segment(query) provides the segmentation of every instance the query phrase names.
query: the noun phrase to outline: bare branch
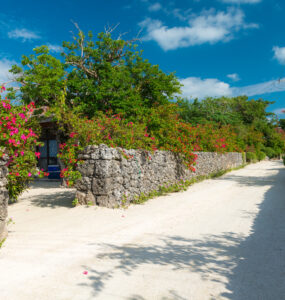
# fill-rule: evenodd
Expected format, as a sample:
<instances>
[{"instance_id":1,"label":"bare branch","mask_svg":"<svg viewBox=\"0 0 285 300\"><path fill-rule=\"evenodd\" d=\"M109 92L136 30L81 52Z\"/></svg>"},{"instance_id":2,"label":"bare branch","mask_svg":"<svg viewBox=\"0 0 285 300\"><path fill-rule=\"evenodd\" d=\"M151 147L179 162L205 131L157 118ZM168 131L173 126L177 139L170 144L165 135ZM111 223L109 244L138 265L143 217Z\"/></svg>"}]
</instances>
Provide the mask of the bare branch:
<instances>
[{"instance_id":1,"label":"bare branch","mask_svg":"<svg viewBox=\"0 0 285 300\"><path fill-rule=\"evenodd\" d=\"M104 27L105 31L106 34L110 34L111 33L115 30L116 30L116 28L121 24L119 23L115 24L117 25L110 27L112 26L108 25Z\"/></svg>"}]
</instances>

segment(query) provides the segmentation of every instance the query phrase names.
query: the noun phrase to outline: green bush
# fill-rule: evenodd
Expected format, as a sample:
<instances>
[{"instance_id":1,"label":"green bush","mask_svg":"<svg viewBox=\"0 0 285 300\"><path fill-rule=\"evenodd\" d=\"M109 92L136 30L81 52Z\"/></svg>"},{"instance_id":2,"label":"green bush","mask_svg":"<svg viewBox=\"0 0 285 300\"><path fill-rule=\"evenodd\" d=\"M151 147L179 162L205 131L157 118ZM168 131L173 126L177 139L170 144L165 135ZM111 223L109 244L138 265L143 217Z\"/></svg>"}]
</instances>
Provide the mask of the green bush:
<instances>
[{"instance_id":1,"label":"green bush","mask_svg":"<svg viewBox=\"0 0 285 300\"><path fill-rule=\"evenodd\" d=\"M264 151L267 157L268 156L270 159L276 157L276 154L273 148L269 147L265 147Z\"/></svg>"},{"instance_id":2,"label":"green bush","mask_svg":"<svg viewBox=\"0 0 285 300\"><path fill-rule=\"evenodd\" d=\"M283 161L283 162L285 166L285 155L282 157Z\"/></svg>"},{"instance_id":3,"label":"green bush","mask_svg":"<svg viewBox=\"0 0 285 300\"><path fill-rule=\"evenodd\" d=\"M242 156L243 164L247 163L246 162L246 152L242 152Z\"/></svg>"},{"instance_id":4,"label":"green bush","mask_svg":"<svg viewBox=\"0 0 285 300\"><path fill-rule=\"evenodd\" d=\"M252 152L247 152L246 155L246 161L249 162L255 162L257 161L257 157L256 153Z\"/></svg>"},{"instance_id":5,"label":"green bush","mask_svg":"<svg viewBox=\"0 0 285 300\"><path fill-rule=\"evenodd\" d=\"M261 161L265 159L266 158L266 154L262 151L257 151L256 154L258 160Z\"/></svg>"}]
</instances>

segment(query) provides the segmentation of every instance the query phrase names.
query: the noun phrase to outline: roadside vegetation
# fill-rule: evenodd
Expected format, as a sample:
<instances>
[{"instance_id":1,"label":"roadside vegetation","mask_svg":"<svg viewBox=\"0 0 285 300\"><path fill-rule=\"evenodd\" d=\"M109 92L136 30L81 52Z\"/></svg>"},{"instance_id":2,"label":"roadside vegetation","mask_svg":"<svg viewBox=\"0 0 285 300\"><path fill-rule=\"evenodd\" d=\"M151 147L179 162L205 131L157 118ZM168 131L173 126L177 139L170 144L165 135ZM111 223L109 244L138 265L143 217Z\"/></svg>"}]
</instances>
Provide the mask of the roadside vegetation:
<instances>
[{"instance_id":1,"label":"roadside vegetation","mask_svg":"<svg viewBox=\"0 0 285 300\"><path fill-rule=\"evenodd\" d=\"M66 167L60 173L66 180L67 184L72 185L80 176L76 169L79 162L78 155L87 145L104 143L111 147L142 149L149 151L168 150L180 154L189 170L195 171L195 151L228 152L246 152L246 160L252 161L278 157L285 152L284 120L278 120L275 114L266 112L271 102L262 99L254 100L245 96L230 98L208 98L200 101L181 99L181 86L174 73L167 74L143 57L143 52L139 50L135 40L126 40L112 37L111 32L99 33L95 38L90 31L86 36L78 27L78 34L72 41L64 42L61 57L52 54L47 46L36 47L31 55L22 57L21 65L14 65L10 71L17 85L7 87L7 99L1 100L0 146L5 147L9 158L9 193L15 200L36 172L35 163L39 153L34 153L34 146L38 145L39 127L38 120L42 117L51 116L57 122L62 142L59 156Z\"/></svg>"}]
</instances>

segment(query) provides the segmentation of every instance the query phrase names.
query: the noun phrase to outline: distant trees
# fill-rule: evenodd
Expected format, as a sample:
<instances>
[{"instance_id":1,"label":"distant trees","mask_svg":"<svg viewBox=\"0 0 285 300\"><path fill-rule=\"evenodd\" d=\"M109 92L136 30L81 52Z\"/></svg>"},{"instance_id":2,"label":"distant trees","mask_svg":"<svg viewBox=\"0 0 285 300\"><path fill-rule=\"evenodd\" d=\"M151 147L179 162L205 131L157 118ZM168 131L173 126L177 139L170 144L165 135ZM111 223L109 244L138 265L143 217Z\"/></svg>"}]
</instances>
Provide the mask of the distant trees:
<instances>
[{"instance_id":1,"label":"distant trees","mask_svg":"<svg viewBox=\"0 0 285 300\"><path fill-rule=\"evenodd\" d=\"M284 136L277 131L278 121L275 114L266 112L269 105L273 103L262 99L254 100L253 99L249 100L247 96L235 97L207 98L201 101L196 100L192 101L183 100L178 103L181 110L180 115L183 120L195 124L204 124L209 123L217 126L226 125L231 125L233 129L237 134L239 141L241 147L247 151L254 152L264 152L270 157L279 155L285 151L285 145ZM281 119L280 124L284 124Z\"/></svg>"}]
</instances>

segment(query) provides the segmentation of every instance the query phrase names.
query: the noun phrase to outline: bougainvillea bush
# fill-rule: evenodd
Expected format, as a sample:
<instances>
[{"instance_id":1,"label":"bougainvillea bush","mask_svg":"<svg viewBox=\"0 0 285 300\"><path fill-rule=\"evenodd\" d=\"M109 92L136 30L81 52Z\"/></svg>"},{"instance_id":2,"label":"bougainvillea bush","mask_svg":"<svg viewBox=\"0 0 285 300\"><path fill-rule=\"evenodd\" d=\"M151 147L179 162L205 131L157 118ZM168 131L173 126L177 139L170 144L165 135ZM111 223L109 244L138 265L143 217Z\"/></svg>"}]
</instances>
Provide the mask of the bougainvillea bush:
<instances>
[{"instance_id":1,"label":"bougainvillea bush","mask_svg":"<svg viewBox=\"0 0 285 300\"><path fill-rule=\"evenodd\" d=\"M8 190L11 201L15 201L35 175L43 176L45 174L36 168L37 163L37 159L40 155L40 153L35 151L36 147L40 145L38 141L38 132L39 126L34 118L32 118L34 109L34 105L32 101L29 105L21 106L12 105L9 100L0 100L0 148L6 150L0 150L0 156L4 155L4 151L9 156L8 167L9 174L8 175Z\"/></svg>"},{"instance_id":2,"label":"bougainvillea bush","mask_svg":"<svg viewBox=\"0 0 285 300\"><path fill-rule=\"evenodd\" d=\"M68 111L68 118L64 118L62 111L59 118L66 130L67 127L70 131L66 142L61 144L59 156L65 165L65 167L61 172L61 176L67 179L67 185L71 185L80 177L80 173L76 169L78 164L81 163L78 159L78 154L88 145L97 145L103 143L111 147L120 147L126 149L142 149L147 151L166 150L171 151L180 155L184 163L190 170L195 171L195 162L197 155L192 151L213 151L222 153L232 151L240 151L238 147L235 133L231 130L230 126L224 126L219 129L214 128L212 125L194 126L181 122L175 110L174 104L167 107L159 107L147 116L134 122L126 120L117 114L113 115L109 112L105 113L99 113L94 119L83 118L72 112Z\"/></svg>"},{"instance_id":3,"label":"bougainvillea bush","mask_svg":"<svg viewBox=\"0 0 285 300\"><path fill-rule=\"evenodd\" d=\"M72 185L80 177L80 173L75 169L80 161L78 161L78 154L88 145L98 145L103 143L111 147L120 147L126 149L143 149L147 151L153 151L157 150L156 140L148 134L147 129L144 124L136 124L122 119L120 115L102 114L104 113L98 114L96 118L91 119L85 118L81 118L70 112L68 122L73 125L68 140L60 145L60 151L59 156L66 167L61 172L61 176L67 179L67 185ZM122 154L126 156L122 149Z\"/></svg>"}]
</instances>

